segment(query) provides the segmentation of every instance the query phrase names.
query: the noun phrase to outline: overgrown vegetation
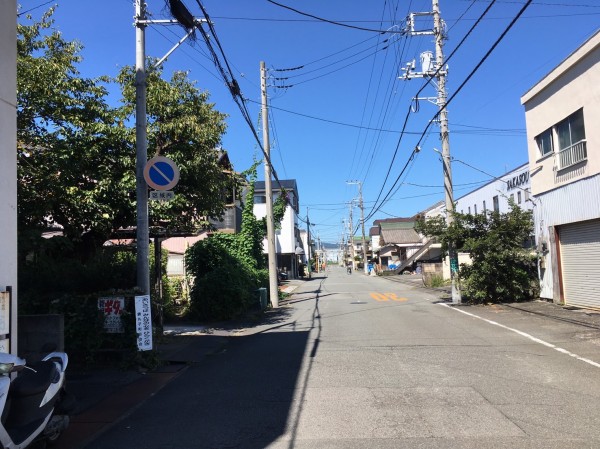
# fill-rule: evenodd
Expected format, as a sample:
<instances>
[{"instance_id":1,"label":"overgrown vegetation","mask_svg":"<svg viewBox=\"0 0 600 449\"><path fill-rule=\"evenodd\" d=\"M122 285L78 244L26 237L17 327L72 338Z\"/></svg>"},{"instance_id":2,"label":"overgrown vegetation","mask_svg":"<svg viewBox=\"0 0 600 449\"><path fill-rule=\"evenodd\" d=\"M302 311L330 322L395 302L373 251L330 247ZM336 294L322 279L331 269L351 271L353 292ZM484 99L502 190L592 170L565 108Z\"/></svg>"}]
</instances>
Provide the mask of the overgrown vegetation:
<instances>
[{"instance_id":1,"label":"overgrown vegetation","mask_svg":"<svg viewBox=\"0 0 600 449\"><path fill-rule=\"evenodd\" d=\"M447 254L449 241L454 242L458 251L469 254L472 264L460 264L459 278L463 295L473 303L519 301L527 300L538 296L539 290L536 268L536 257L526 245L533 233L532 212L523 210L511 202L509 213L489 212L476 215L455 213L452 225L448 227L443 217L436 217L426 221L422 220L417 223L417 230L426 236L435 236L442 244L443 251Z\"/></svg>"},{"instance_id":2,"label":"overgrown vegetation","mask_svg":"<svg viewBox=\"0 0 600 449\"><path fill-rule=\"evenodd\" d=\"M216 234L207 239L198 242L186 252L186 268L194 279L190 297L189 318L208 320L224 320L237 317L254 307L258 307L258 298L256 290L261 287L268 288L268 273L262 249L263 238L266 234L266 223L264 219L257 219L253 214L254 196L254 186L257 163L248 171L250 178L242 213L242 225L241 232L237 234ZM284 192L275 202L273 208L274 220L278 225L283 217L287 203L287 197Z\"/></svg>"},{"instance_id":3,"label":"overgrown vegetation","mask_svg":"<svg viewBox=\"0 0 600 449\"><path fill-rule=\"evenodd\" d=\"M20 16L17 28L17 134L19 258L19 313L62 313L65 317L65 343L68 351L91 361L108 348L125 351L135 350L136 330L127 323L123 334L108 335L102 330L103 318L97 302L99 297L115 295L131 298L135 295L136 276L135 257L132 251L103 247L104 242L118 230L136 226L135 126L132 119L135 109L134 69L125 66L114 80L106 76L86 79L78 70L83 46L79 42L65 40L54 24L52 8L37 21L26 15ZM195 231L204 225L204 217L222 217L226 200L223 192L232 190L238 178L224 175L218 160L220 143L226 128L225 117L209 101L209 93L200 90L185 72L177 72L165 80L160 69L149 68L147 78L148 147L174 160L181 172L176 198L169 202L150 202L149 224L165 230ZM172 313L173 286L165 280L163 286L163 308L153 309L153 316ZM108 100L110 87L121 93L120 103ZM127 303L123 321L132 320L133 305ZM50 229L62 235L47 239L40 236ZM153 358L147 352L135 357ZM153 304L157 305L156 293L152 292Z\"/></svg>"}]
</instances>

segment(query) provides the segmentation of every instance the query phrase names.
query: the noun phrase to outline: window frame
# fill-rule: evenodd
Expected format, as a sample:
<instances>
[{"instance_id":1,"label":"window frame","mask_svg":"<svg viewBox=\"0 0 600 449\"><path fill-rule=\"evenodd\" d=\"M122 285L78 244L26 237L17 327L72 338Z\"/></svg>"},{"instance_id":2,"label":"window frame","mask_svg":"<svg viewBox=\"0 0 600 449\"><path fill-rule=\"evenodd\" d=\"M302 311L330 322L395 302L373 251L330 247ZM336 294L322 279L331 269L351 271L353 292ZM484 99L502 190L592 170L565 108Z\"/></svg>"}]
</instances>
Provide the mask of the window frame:
<instances>
[{"instance_id":1,"label":"window frame","mask_svg":"<svg viewBox=\"0 0 600 449\"><path fill-rule=\"evenodd\" d=\"M554 126L547 129L538 135L534 138L536 142L540 158L543 158L549 155L554 153L554 141L553 130ZM547 150L545 147L544 142L547 142L549 147Z\"/></svg>"}]
</instances>

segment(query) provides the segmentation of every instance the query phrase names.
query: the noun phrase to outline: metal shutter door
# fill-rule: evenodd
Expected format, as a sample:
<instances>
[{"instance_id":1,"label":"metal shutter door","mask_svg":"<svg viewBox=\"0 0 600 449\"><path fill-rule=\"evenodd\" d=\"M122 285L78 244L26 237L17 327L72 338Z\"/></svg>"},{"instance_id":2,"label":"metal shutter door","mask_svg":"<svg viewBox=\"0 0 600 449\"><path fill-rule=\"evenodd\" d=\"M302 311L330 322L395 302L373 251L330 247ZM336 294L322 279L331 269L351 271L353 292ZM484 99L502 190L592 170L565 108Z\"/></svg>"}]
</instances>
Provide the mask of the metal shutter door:
<instances>
[{"instance_id":1,"label":"metal shutter door","mask_svg":"<svg viewBox=\"0 0 600 449\"><path fill-rule=\"evenodd\" d=\"M559 227L559 233L561 253L562 275L565 304L576 306L594 308L600 308L600 219L573 224Z\"/></svg>"}]
</instances>

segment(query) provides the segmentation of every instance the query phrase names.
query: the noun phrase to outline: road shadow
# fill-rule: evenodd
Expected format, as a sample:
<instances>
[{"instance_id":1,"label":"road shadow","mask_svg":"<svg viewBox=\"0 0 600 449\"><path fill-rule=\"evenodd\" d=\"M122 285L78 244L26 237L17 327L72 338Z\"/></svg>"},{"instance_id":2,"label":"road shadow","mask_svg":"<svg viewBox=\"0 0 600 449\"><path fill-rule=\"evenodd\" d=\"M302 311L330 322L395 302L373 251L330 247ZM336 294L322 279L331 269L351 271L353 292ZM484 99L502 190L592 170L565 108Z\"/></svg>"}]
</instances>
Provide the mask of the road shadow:
<instances>
[{"instance_id":1,"label":"road shadow","mask_svg":"<svg viewBox=\"0 0 600 449\"><path fill-rule=\"evenodd\" d=\"M111 430L86 447L91 448L123 448L142 447L146 448L191 447L221 448L230 447L254 449L266 447L285 433L290 414L294 413L293 401L304 356L308 348L309 331L263 333L231 339L222 350L206 358L201 364L193 365ZM202 339L219 338L205 335Z\"/></svg>"}]
</instances>

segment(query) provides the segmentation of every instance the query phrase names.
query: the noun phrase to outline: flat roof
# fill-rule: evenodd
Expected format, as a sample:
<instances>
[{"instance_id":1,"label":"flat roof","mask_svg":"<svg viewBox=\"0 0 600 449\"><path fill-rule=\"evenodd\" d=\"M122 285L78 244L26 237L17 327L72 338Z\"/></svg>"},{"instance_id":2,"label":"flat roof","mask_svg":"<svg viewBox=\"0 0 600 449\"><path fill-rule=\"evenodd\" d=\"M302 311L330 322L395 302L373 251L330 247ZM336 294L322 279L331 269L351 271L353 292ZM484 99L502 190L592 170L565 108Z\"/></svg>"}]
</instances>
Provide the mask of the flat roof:
<instances>
[{"instance_id":1,"label":"flat roof","mask_svg":"<svg viewBox=\"0 0 600 449\"><path fill-rule=\"evenodd\" d=\"M521 97L521 104L523 105L532 99L553 83L557 79L569 70L583 58L593 50L600 44L600 28L584 42L564 59L553 69L525 93Z\"/></svg>"}]
</instances>

